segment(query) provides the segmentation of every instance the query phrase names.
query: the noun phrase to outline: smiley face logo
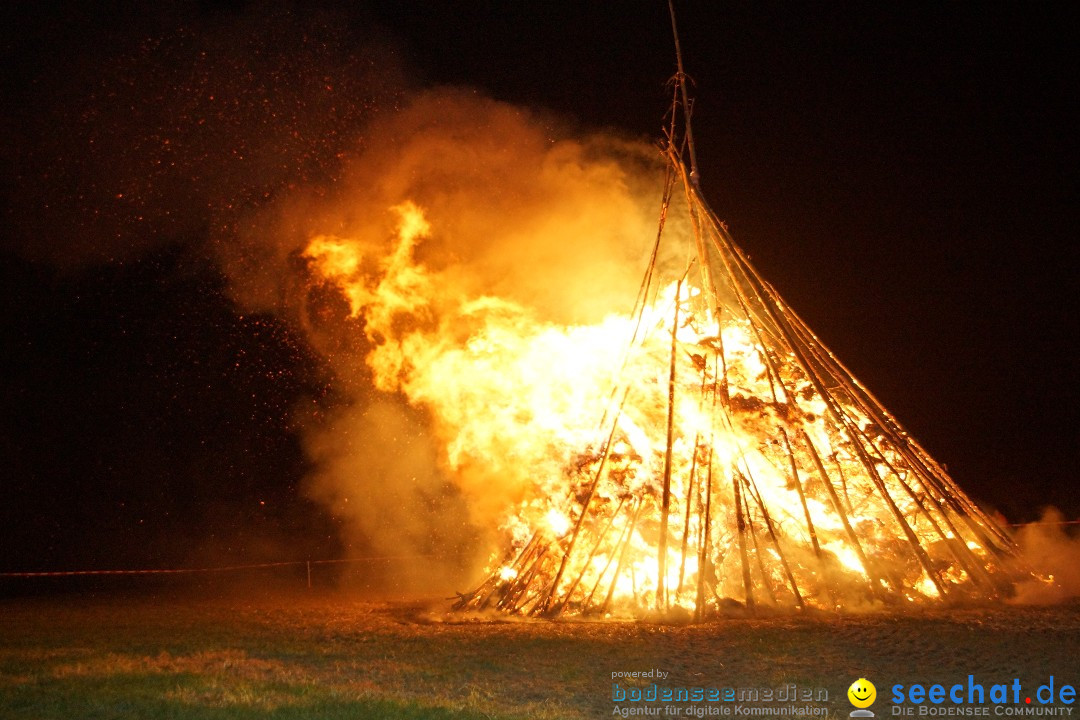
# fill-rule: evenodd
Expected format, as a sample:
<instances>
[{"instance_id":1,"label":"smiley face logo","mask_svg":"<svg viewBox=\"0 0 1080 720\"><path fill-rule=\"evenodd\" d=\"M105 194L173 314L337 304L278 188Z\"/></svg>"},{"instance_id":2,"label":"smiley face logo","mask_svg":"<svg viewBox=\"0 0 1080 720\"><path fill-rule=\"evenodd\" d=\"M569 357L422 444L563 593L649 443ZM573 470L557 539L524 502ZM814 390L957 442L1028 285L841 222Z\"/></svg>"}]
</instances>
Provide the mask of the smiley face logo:
<instances>
[{"instance_id":1,"label":"smiley face logo","mask_svg":"<svg viewBox=\"0 0 1080 720\"><path fill-rule=\"evenodd\" d=\"M851 704L857 708L866 708L873 704L876 698L876 688L871 682L864 678L861 678L852 683L848 690L848 697Z\"/></svg>"}]
</instances>

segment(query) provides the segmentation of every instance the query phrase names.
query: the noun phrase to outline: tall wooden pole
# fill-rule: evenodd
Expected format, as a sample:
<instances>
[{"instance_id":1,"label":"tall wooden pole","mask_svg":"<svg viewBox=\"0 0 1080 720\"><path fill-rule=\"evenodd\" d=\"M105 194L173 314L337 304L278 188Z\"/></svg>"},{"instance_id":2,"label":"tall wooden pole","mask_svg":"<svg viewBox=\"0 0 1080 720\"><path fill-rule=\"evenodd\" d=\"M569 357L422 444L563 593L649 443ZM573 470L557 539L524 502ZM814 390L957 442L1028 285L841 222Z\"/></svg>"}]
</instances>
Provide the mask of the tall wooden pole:
<instances>
[{"instance_id":1,"label":"tall wooden pole","mask_svg":"<svg viewBox=\"0 0 1080 720\"><path fill-rule=\"evenodd\" d=\"M677 349L677 334L679 318L679 299L681 295L682 278L676 286L674 317L671 336L671 350L668 389L667 432L663 482L660 535L658 545L658 575L656 595L656 608L665 611L667 607L666 586L666 567L670 505L670 490L672 466L672 453L674 434L674 413Z\"/></svg>"}]
</instances>

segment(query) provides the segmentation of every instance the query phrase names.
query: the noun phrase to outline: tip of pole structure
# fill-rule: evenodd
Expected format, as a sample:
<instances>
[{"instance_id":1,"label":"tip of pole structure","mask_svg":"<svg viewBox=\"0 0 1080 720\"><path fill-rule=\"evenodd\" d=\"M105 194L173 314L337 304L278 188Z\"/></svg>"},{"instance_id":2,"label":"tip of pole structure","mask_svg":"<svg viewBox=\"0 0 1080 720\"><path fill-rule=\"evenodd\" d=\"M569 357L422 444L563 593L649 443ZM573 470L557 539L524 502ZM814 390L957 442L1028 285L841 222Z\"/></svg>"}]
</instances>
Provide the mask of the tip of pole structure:
<instances>
[{"instance_id":1,"label":"tip of pole structure","mask_svg":"<svg viewBox=\"0 0 1080 720\"><path fill-rule=\"evenodd\" d=\"M686 75L684 68L681 46L677 25L674 4L673 0L668 0L668 6L676 55L678 88L682 98L685 127L685 137L689 154L691 171L689 178L695 189L699 189L699 176L696 159L696 153L691 122L691 109L688 94L686 88Z\"/></svg>"}]
</instances>

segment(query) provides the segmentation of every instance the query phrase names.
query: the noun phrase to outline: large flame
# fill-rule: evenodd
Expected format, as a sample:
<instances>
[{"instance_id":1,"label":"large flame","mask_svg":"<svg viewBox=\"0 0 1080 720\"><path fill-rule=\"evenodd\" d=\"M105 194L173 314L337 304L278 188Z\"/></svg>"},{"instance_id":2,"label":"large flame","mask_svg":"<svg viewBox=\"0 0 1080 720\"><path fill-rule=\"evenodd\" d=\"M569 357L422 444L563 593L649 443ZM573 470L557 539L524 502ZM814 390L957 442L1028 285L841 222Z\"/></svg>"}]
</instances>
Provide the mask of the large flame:
<instances>
[{"instance_id":1,"label":"large flame","mask_svg":"<svg viewBox=\"0 0 1080 720\"><path fill-rule=\"evenodd\" d=\"M835 607L881 598L912 602L957 592L991 594L985 568L994 565L994 549L954 502L911 470L907 450L884 443L879 425L853 402L842 407L843 421L792 352L762 336L761 327L704 300L702 286L679 278L656 291L635 314L610 315L592 324L556 325L507 298L471 294L414 258L416 249L433 231L419 206L407 201L392 208L398 218L397 239L390 252L381 254L359 240L322 235L313 238L303 253L316 280L339 288L371 345L366 361L378 387L430 412L443 445L443 462L451 474L481 489L477 517L499 516L504 544L493 553L480 588L462 602L470 607L496 606L521 612L638 612L645 608L710 610L727 603Z\"/></svg>"}]
</instances>

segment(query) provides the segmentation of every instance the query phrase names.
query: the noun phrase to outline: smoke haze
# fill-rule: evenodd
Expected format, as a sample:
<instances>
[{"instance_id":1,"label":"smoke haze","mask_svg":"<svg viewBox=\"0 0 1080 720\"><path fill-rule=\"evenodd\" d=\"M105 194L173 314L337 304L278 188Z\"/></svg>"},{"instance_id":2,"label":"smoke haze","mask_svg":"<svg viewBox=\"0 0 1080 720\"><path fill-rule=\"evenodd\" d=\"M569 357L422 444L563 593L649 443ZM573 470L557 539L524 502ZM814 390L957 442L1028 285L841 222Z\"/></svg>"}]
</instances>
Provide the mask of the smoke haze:
<instances>
[{"instance_id":1,"label":"smoke haze","mask_svg":"<svg viewBox=\"0 0 1080 720\"><path fill-rule=\"evenodd\" d=\"M313 283L300 254L314 235L329 234L361 241L376 257L390 249L397 219L390 208L408 199L423 208L434 231L416 248L416 260L461 296L501 298L538 324L595 322L608 313L629 311L655 229L661 168L655 148L608 133L582 133L560 117L496 101L468 88L414 89L386 33L374 26L362 31L332 13L260 6L237 13L202 14L180 3L132 28L115 26L86 8L40 18L40 33L67 37L69 51L50 50L49 68L14 88L4 159L15 169L4 195L7 249L75 272L93 263L131 263L163 247L178 246L192 257L215 257L242 314L271 314L299 330L330 372L332 400L303 400L289 412L312 465L304 490L343 523L345 552L425 556L436 552L457 571L475 566L489 520L508 500L483 472L466 485L446 467L446 436L438 436L424 403L410 403L401 393L375 391L365 359L372 348L361 321L349 316L337 292ZM397 568L395 583L407 588L409 571ZM92 44L84 38L105 34L114 41Z\"/></svg>"},{"instance_id":2,"label":"smoke haze","mask_svg":"<svg viewBox=\"0 0 1080 720\"><path fill-rule=\"evenodd\" d=\"M466 435L485 434L471 418L440 418L484 411L484 399L512 407L513 387L492 388L490 375L472 378L476 393L440 392L436 369L423 381L424 370L402 371L400 381L384 379L374 391L369 360L383 345L407 341L417 321L450 327L443 337L411 345L395 363L435 368L469 337L468 327L483 328L512 316L515 332L536 337L548 323L563 325L598 321L609 313L629 311L655 230L662 170L652 147L607 135L574 136L549 117L489 99L470 90L445 88L418 93L398 112L369 124L363 132L368 150L347 163L330 197L299 191L253 217L236 243L219 243L223 262L242 307L285 314L302 326L333 368L348 404L328 422L304 426L307 444L318 467L308 491L347 521L351 532L381 553L449 555L462 571L478 564L510 503L520 500L530 473L561 471L538 465L548 457L542 442L537 458L507 447L528 422L505 419L502 443L490 436L477 448L450 462L451 449ZM362 252L362 274L377 275L380 263L393 254L398 214L390 209L409 201L422 209L432 229L412 251L428 282L421 292L423 304L377 327L354 316L335 293L306 277L300 255L315 236L331 236ZM494 306L495 319L456 306L472 302ZM512 380L517 368L501 368ZM446 406L451 395L460 406Z\"/></svg>"},{"instance_id":3,"label":"smoke haze","mask_svg":"<svg viewBox=\"0 0 1080 720\"><path fill-rule=\"evenodd\" d=\"M1048 605L1080 597L1080 537L1066 531L1071 527L1062 513L1055 508L1045 508L1039 521L1021 527L1015 537L1021 550L1021 558L1042 577L1023 582L1017 587L1014 602L1021 604Z\"/></svg>"}]
</instances>

